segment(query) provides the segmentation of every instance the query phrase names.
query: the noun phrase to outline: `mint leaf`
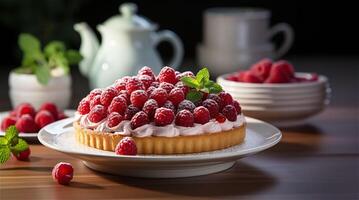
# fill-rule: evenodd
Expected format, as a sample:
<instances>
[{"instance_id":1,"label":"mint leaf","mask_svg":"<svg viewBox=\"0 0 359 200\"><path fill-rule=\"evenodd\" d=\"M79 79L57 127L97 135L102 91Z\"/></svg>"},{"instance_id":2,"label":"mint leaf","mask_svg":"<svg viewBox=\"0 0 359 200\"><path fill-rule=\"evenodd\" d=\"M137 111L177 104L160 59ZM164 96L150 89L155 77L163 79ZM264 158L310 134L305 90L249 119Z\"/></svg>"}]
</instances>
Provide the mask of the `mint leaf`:
<instances>
[{"instance_id":1,"label":"mint leaf","mask_svg":"<svg viewBox=\"0 0 359 200\"><path fill-rule=\"evenodd\" d=\"M49 67L47 66L38 66L35 70L35 74L37 78L37 79L41 84L46 85L48 82L51 76Z\"/></svg>"},{"instance_id":2,"label":"mint leaf","mask_svg":"<svg viewBox=\"0 0 359 200\"><path fill-rule=\"evenodd\" d=\"M194 78L192 77L182 77L181 80L184 84L190 87L195 88L199 88L200 86L199 82Z\"/></svg>"},{"instance_id":3,"label":"mint leaf","mask_svg":"<svg viewBox=\"0 0 359 200\"><path fill-rule=\"evenodd\" d=\"M2 146L7 146L8 144L8 140L4 137L0 137L0 148L4 147Z\"/></svg>"},{"instance_id":4,"label":"mint leaf","mask_svg":"<svg viewBox=\"0 0 359 200\"><path fill-rule=\"evenodd\" d=\"M202 68L196 75L196 80L200 83L202 83L202 85L208 81L209 81L210 74L209 73L208 69L206 68Z\"/></svg>"},{"instance_id":5,"label":"mint leaf","mask_svg":"<svg viewBox=\"0 0 359 200\"><path fill-rule=\"evenodd\" d=\"M19 153L28 149L29 147L25 140L24 140L20 138L18 139L18 143L14 146L10 147L12 148L10 149L16 153Z\"/></svg>"},{"instance_id":6,"label":"mint leaf","mask_svg":"<svg viewBox=\"0 0 359 200\"><path fill-rule=\"evenodd\" d=\"M10 153L11 153L10 149L6 146L1 148L0 149L0 164L2 164L6 162L10 157Z\"/></svg>"},{"instance_id":7,"label":"mint leaf","mask_svg":"<svg viewBox=\"0 0 359 200\"><path fill-rule=\"evenodd\" d=\"M202 99L202 93L200 91L192 90L188 92L186 96L186 99L192 101L192 102L196 102Z\"/></svg>"},{"instance_id":8,"label":"mint leaf","mask_svg":"<svg viewBox=\"0 0 359 200\"><path fill-rule=\"evenodd\" d=\"M26 53L30 53L35 51L37 52L41 52L41 46L40 42L37 38L30 34L25 33L21 33L23 34L20 34L18 42L19 45L21 50Z\"/></svg>"},{"instance_id":9,"label":"mint leaf","mask_svg":"<svg viewBox=\"0 0 359 200\"><path fill-rule=\"evenodd\" d=\"M77 64L84 58L82 56L78 51L74 50L70 49L71 50L66 51L65 56L67 58L68 62L70 65Z\"/></svg>"},{"instance_id":10,"label":"mint leaf","mask_svg":"<svg viewBox=\"0 0 359 200\"><path fill-rule=\"evenodd\" d=\"M218 93L222 91L223 90L221 86L213 81L209 80L205 85L205 88L209 90L207 91L210 93Z\"/></svg>"},{"instance_id":11,"label":"mint leaf","mask_svg":"<svg viewBox=\"0 0 359 200\"><path fill-rule=\"evenodd\" d=\"M5 132L6 132L5 135L5 139L10 142L15 138L19 137L18 136L18 131L14 125L13 125L9 127L8 127Z\"/></svg>"},{"instance_id":12,"label":"mint leaf","mask_svg":"<svg viewBox=\"0 0 359 200\"><path fill-rule=\"evenodd\" d=\"M60 52L65 52L66 48L64 43L60 41L53 41L49 43L45 46L44 51L46 56L50 56L54 54L56 54Z\"/></svg>"}]
</instances>

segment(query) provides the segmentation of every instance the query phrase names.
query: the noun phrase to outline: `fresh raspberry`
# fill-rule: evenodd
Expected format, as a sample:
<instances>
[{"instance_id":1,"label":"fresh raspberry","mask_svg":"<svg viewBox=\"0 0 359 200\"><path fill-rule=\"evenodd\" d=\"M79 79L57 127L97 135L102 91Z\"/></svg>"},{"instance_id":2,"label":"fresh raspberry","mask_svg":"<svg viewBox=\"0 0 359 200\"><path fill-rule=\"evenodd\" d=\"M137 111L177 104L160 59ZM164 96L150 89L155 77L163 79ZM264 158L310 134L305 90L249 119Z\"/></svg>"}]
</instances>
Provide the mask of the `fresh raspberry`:
<instances>
[{"instance_id":1,"label":"fresh raspberry","mask_svg":"<svg viewBox=\"0 0 359 200\"><path fill-rule=\"evenodd\" d=\"M137 149L136 145L135 140L130 137L124 137L124 138L120 140L120 141L117 145L115 149L115 153L118 155L136 155L137 153Z\"/></svg>"},{"instance_id":2,"label":"fresh raspberry","mask_svg":"<svg viewBox=\"0 0 359 200\"><path fill-rule=\"evenodd\" d=\"M122 122L124 118L123 117L122 115L116 112L112 112L108 117L107 122L107 126L111 128L116 126L121 122Z\"/></svg>"},{"instance_id":3,"label":"fresh raspberry","mask_svg":"<svg viewBox=\"0 0 359 200\"><path fill-rule=\"evenodd\" d=\"M219 107L216 101L212 99L207 99L203 101L202 104L205 108L207 108L210 113L211 118L215 118L218 115L219 111Z\"/></svg>"},{"instance_id":4,"label":"fresh raspberry","mask_svg":"<svg viewBox=\"0 0 359 200\"><path fill-rule=\"evenodd\" d=\"M196 107L193 112L194 117L194 121L195 123L204 124L208 122L209 122L209 121L211 117L210 118L210 113L207 108L206 108L203 106L198 106L200 107Z\"/></svg>"},{"instance_id":5,"label":"fresh raspberry","mask_svg":"<svg viewBox=\"0 0 359 200\"><path fill-rule=\"evenodd\" d=\"M185 71L185 72L178 74L176 76L177 81L180 81L182 77L194 77L194 76L193 72L189 71Z\"/></svg>"},{"instance_id":6,"label":"fresh raspberry","mask_svg":"<svg viewBox=\"0 0 359 200\"><path fill-rule=\"evenodd\" d=\"M226 81L227 80L238 82L239 80L238 75L236 72L235 74L231 74L226 77Z\"/></svg>"},{"instance_id":7,"label":"fresh raspberry","mask_svg":"<svg viewBox=\"0 0 359 200\"><path fill-rule=\"evenodd\" d=\"M223 106L224 108L224 104L221 98L216 94L209 94L207 97L207 99L211 99L215 101L216 101L219 107L219 111L222 110Z\"/></svg>"},{"instance_id":8,"label":"fresh raspberry","mask_svg":"<svg viewBox=\"0 0 359 200\"><path fill-rule=\"evenodd\" d=\"M223 108L222 113L229 121L236 121L237 119L237 112L234 106L232 105L227 105Z\"/></svg>"},{"instance_id":9,"label":"fresh raspberry","mask_svg":"<svg viewBox=\"0 0 359 200\"><path fill-rule=\"evenodd\" d=\"M100 101L102 105L105 105L103 106L108 107L111 103L112 99L118 95L118 91L113 87L109 87L107 88L102 92Z\"/></svg>"},{"instance_id":10,"label":"fresh raspberry","mask_svg":"<svg viewBox=\"0 0 359 200\"><path fill-rule=\"evenodd\" d=\"M108 111L109 113L116 112L121 113L119 114L124 114L125 111L127 106L127 102L125 98L122 96L115 96L117 97L113 98L111 103L109 107L108 106Z\"/></svg>"},{"instance_id":11,"label":"fresh raspberry","mask_svg":"<svg viewBox=\"0 0 359 200\"><path fill-rule=\"evenodd\" d=\"M39 111L36 115L35 120L36 125L37 124L39 128L42 128L48 124L49 124L55 121L55 119L51 113L49 111L45 110L43 110Z\"/></svg>"},{"instance_id":12,"label":"fresh raspberry","mask_svg":"<svg viewBox=\"0 0 359 200\"><path fill-rule=\"evenodd\" d=\"M160 84L158 81L153 81L155 82L152 82L151 86L155 86L153 87L158 88Z\"/></svg>"},{"instance_id":13,"label":"fresh raspberry","mask_svg":"<svg viewBox=\"0 0 359 200\"><path fill-rule=\"evenodd\" d=\"M271 69L269 77L265 80L265 83L287 83L289 82L291 78L285 68L284 65L279 65L275 63L274 63Z\"/></svg>"},{"instance_id":14,"label":"fresh raspberry","mask_svg":"<svg viewBox=\"0 0 359 200\"><path fill-rule=\"evenodd\" d=\"M153 119L155 112L158 107L158 103L154 99L150 99L146 101L142 109L147 115L148 115L149 119Z\"/></svg>"},{"instance_id":15,"label":"fresh raspberry","mask_svg":"<svg viewBox=\"0 0 359 200\"><path fill-rule=\"evenodd\" d=\"M133 130L139 127L149 123L149 120L147 115L144 111L140 111L138 112L133 116L131 120L130 125Z\"/></svg>"},{"instance_id":16,"label":"fresh raspberry","mask_svg":"<svg viewBox=\"0 0 359 200\"><path fill-rule=\"evenodd\" d=\"M194 118L193 114L189 111L185 109L180 111L176 114L175 123L176 125L180 126L189 127L193 127L194 125Z\"/></svg>"},{"instance_id":17,"label":"fresh raspberry","mask_svg":"<svg viewBox=\"0 0 359 200\"><path fill-rule=\"evenodd\" d=\"M132 105L129 105L126 109L125 114L124 116L126 120L131 120L136 113L140 111L139 108L138 108L131 104Z\"/></svg>"},{"instance_id":18,"label":"fresh raspberry","mask_svg":"<svg viewBox=\"0 0 359 200\"><path fill-rule=\"evenodd\" d=\"M102 105L98 105L94 106L91 110L88 115L88 119L92 122L95 123L99 122L104 119L107 115L106 108Z\"/></svg>"},{"instance_id":19,"label":"fresh raspberry","mask_svg":"<svg viewBox=\"0 0 359 200\"><path fill-rule=\"evenodd\" d=\"M82 99L79 104L77 108L77 111L82 115L84 115L90 112L90 102L88 98L86 97Z\"/></svg>"},{"instance_id":20,"label":"fresh raspberry","mask_svg":"<svg viewBox=\"0 0 359 200\"><path fill-rule=\"evenodd\" d=\"M22 161L28 161L30 156L31 152L30 148L27 148L27 149L18 153L13 153L14 156L17 160Z\"/></svg>"},{"instance_id":21,"label":"fresh raspberry","mask_svg":"<svg viewBox=\"0 0 359 200\"><path fill-rule=\"evenodd\" d=\"M198 101L193 102L196 107L201 106L202 106L202 100L198 100Z\"/></svg>"},{"instance_id":22,"label":"fresh raspberry","mask_svg":"<svg viewBox=\"0 0 359 200\"><path fill-rule=\"evenodd\" d=\"M68 185L73 178L73 174L74 170L71 164L69 163L63 162L61 162L57 164L53 167L52 174L53 180L57 182L62 185Z\"/></svg>"},{"instance_id":23,"label":"fresh raspberry","mask_svg":"<svg viewBox=\"0 0 359 200\"><path fill-rule=\"evenodd\" d=\"M1 123L1 129L2 131L6 131L6 130L9 126L17 124L16 123L16 117L10 116L8 116L4 118Z\"/></svg>"},{"instance_id":24,"label":"fresh raspberry","mask_svg":"<svg viewBox=\"0 0 359 200\"><path fill-rule=\"evenodd\" d=\"M175 106L171 101L167 100L163 105L162 107L165 108L171 109L175 114L176 112L176 107Z\"/></svg>"},{"instance_id":25,"label":"fresh raspberry","mask_svg":"<svg viewBox=\"0 0 359 200\"><path fill-rule=\"evenodd\" d=\"M101 105L101 95L98 95L94 96L92 100L90 102L90 110L97 105Z\"/></svg>"},{"instance_id":26,"label":"fresh raspberry","mask_svg":"<svg viewBox=\"0 0 359 200\"><path fill-rule=\"evenodd\" d=\"M178 112L185 109L191 111L189 112L193 112L193 111L195 108L196 107L193 102L192 102L188 100L184 100L178 104L177 112Z\"/></svg>"},{"instance_id":27,"label":"fresh raspberry","mask_svg":"<svg viewBox=\"0 0 359 200\"><path fill-rule=\"evenodd\" d=\"M127 105L128 104L132 103L130 101L130 96L127 92L126 90L121 90L123 91L120 91L118 96L119 96L123 97L126 101Z\"/></svg>"},{"instance_id":28,"label":"fresh raspberry","mask_svg":"<svg viewBox=\"0 0 359 200\"><path fill-rule=\"evenodd\" d=\"M149 98L156 100L159 106L162 106L166 101L168 97L166 90L161 88L156 88L151 94Z\"/></svg>"},{"instance_id":29,"label":"fresh raspberry","mask_svg":"<svg viewBox=\"0 0 359 200\"><path fill-rule=\"evenodd\" d=\"M50 112L53 116L56 121L57 119L58 113L58 109L56 105L54 103L48 102L46 102L42 104L39 110L41 111L42 110L46 110Z\"/></svg>"},{"instance_id":30,"label":"fresh raspberry","mask_svg":"<svg viewBox=\"0 0 359 200\"><path fill-rule=\"evenodd\" d=\"M98 89L94 89L89 93L88 98L90 102L95 96L100 95L101 95L102 91L103 90L96 88Z\"/></svg>"},{"instance_id":31,"label":"fresh raspberry","mask_svg":"<svg viewBox=\"0 0 359 200\"><path fill-rule=\"evenodd\" d=\"M151 77L147 75L140 75L138 79L143 83L145 89L149 88L151 85L153 81Z\"/></svg>"},{"instance_id":32,"label":"fresh raspberry","mask_svg":"<svg viewBox=\"0 0 359 200\"><path fill-rule=\"evenodd\" d=\"M178 88L182 89L183 92L185 96L186 96L190 89L188 86L184 85L184 83L180 81L178 82L177 82L175 86Z\"/></svg>"},{"instance_id":33,"label":"fresh raspberry","mask_svg":"<svg viewBox=\"0 0 359 200\"><path fill-rule=\"evenodd\" d=\"M16 107L14 110L10 111L9 115L16 118L17 116L17 112Z\"/></svg>"},{"instance_id":34,"label":"fresh raspberry","mask_svg":"<svg viewBox=\"0 0 359 200\"><path fill-rule=\"evenodd\" d=\"M240 105L238 101L234 100L233 102L233 106L234 106L237 112L237 114L240 114L241 113L241 109Z\"/></svg>"},{"instance_id":35,"label":"fresh raspberry","mask_svg":"<svg viewBox=\"0 0 359 200\"><path fill-rule=\"evenodd\" d=\"M114 85L115 89L119 92L125 90L126 90L126 83L123 79L119 79L115 81Z\"/></svg>"},{"instance_id":36,"label":"fresh raspberry","mask_svg":"<svg viewBox=\"0 0 359 200\"><path fill-rule=\"evenodd\" d=\"M222 99L223 105L223 106L228 105L232 105L233 103L233 99L231 95L228 93L223 91L219 93L218 96Z\"/></svg>"},{"instance_id":37,"label":"fresh raspberry","mask_svg":"<svg viewBox=\"0 0 359 200\"><path fill-rule=\"evenodd\" d=\"M206 100L209 94L210 93L202 92L201 91L202 95L202 100L201 98L202 101Z\"/></svg>"},{"instance_id":38,"label":"fresh raspberry","mask_svg":"<svg viewBox=\"0 0 359 200\"><path fill-rule=\"evenodd\" d=\"M139 108L142 108L144 104L148 99L147 93L143 90L136 90L131 93L130 100L132 104L133 105Z\"/></svg>"},{"instance_id":39,"label":"fresh raspberry","mask_svg":"<svg viewBox=\"0 0 359 200\"><path fill-rule=\"evenodd\" d=\"M32 116L28 114L23 114L17 121L15 125L19 132L28 133L36 133L39 129Z\"/></svg>"},{"instance_id":40,"label":"fresh raspberry","mask_svg":"<svg viewBox=\"0 0 359 200\"><path fill-rule=\"evenodd\" d=\"M226 118L223 114L219 113L216 117L216 121L218 121L220 123L224 123L226 120Z\"/></svg>"},{"instance_id":41,"label":"fresh raspberry","mask_svg":"<svg viewBox=\"0 0 359 200\"><path fill-rule=\"evenodd\" d=\"M158 76L159 81L160 83L165 82L173 84L176 84L177 80L176 77L175 70L171 68L166 66L167 67L162 68Z\"/></svg>"},{"instance_id":42,"label":"fresh raspberry","mask_svg":"<svg viewBox=\"0 0 359 200\"><path fill-rule=\"evenodd\" d=\"M270 72L272 65L273 64L271 59L265 58L256 63L251 66L250 70L252 74L260 79L262 83L265 79L267 79L270 73Z\"/></svg>"},{"instance_id":43,"label":"fresh raspberry","mask_svg":"<svg viewBox=\"0 0 359 200\"><path fill-rule=\"evenodd\" d=\"M160 82L159 88L162 88L166 90L166 91L168 95L171 91L171 90L175 88L176 87L172 84L166 82L162 82L161 84Z\"/></svg>"},{"instance_id":44,"label":"fresh raspberry","mask_svg":"<svg viewBox=\"0 0 359 200\"><path fill-rule=\"evenodd\" d=\"M288 77L290 78L294 77L295 73L295 71L293 65L288 62L284 60L282 60L275 62L273 65L273 67L279 67L284 74Z\"/></svg>"},{"instance_id":45,"label":"fresh raspberry","mask_svg":"<svg viewBox=\"0 0 359 200\"><path fill-rule=\"evenodd\" d=\"M61 120L69 117L62 111L59 111L57 118L57 120Z\"/></svg>"},{"instance_id":46,"label":"fresh raspberry","mask_svg":"<svg viewBox=\"0 0 359 200\"><path fill-rule=\"evenodd\" d=\"M36 113L35 109L34 108L31 104L27 103L22 103L24 104L19 105L17 109L17 116L18 118L25 114L29 114L32 118L35 117Z\"/></svg>"},{"instance_id":47,"label":"fresh raspberry","mask_svg":"<svg viewBox=\"0 0 359 200\"><path fill-rule=\"evenodd\" d=\"M145 88L142 82L136 77L131 77L128 81L126 85L126 89L128 94L130 95L133 91L138 90L144 90Z\"/></svg>"},{"instance_id":48,"label":"fresh raspberry","mask_svg":"<svg viewBox=\"0 0 359 200\"><path fill-rule=\"evenodd\" d=\"M174 119L175 116L173 110L166 108L161 107L161 108L156 109L154 117L154 121L156 126L164 126L172 123Z\"/></svg>"},{"instance_id":49,"label":"fresh raspberry","mask_svg":"<svg viewBox=\"0 0 359 200\"><path fill-rule=\"evenodd\" d=\"M260 78L253 74L253 72L249 71L243 71L245 72L240 72L239 79L241 82L252 83L261 83L263 82Z\"/></svg>"},{"instance_id":50,"label":"fresh raspberry","mask_svg":"<svg viewBox=\"0 0 359 200\"><path fill-rule=\"evenodd\" d=\"M182 101L186 98L185 97L183 90L180 88L175 88L173 89L172 89L168 96L168 100L170 101L176 106Z\"/></svg>"},{"instance_id":51,"label":"fresh raspberry","mask_svg":"<svg viewBox=\"0 0 359 200\"><path fill-rule=\"evenodd\" d=\"M150 77L153 82L155 79L155 75L150 67L146 66L142 67L138 72L139 77L141 75L146 75Z\"/></svg>"},{"instance_id":52,"label":"fresh raspberry","mask_svg":"<svg viewBox=\"0 0 359 200\"><path fill-rule=\"evenodd\" d=\"M151 86L150 86L146 91L146 92L149 97L156 88L157 87Z\"/></svg>"}]
</instances>

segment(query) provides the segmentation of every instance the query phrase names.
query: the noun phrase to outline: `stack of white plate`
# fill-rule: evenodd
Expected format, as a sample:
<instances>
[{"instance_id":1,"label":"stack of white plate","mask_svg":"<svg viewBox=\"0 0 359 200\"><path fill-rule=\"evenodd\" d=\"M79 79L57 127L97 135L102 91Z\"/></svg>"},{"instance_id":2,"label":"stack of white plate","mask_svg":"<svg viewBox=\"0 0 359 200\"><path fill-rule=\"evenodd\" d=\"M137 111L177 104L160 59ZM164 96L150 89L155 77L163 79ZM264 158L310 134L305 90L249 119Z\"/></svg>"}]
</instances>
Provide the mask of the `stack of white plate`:
<instances>
[{"instance_id":1,"label":"stack of white plate","mask_svg":"<svg viewBox=\"0 0 359 200\"><path fill-rule=\"evenodd\" d=\"M314 82L291 83L281 84L266 84L246 83L230 81L225 79L227 75L226 74L217 78L217 82L229 93L240 102L242 109L245 115L265 120L280 126L285 126L294 125L303 122L303 120L320 112L329 104L330 94L331 91L326 77L321 75L318 81ZM296 73L296 76L307 76L310 74L302 73Z\"/></svg>"}]
</instances>

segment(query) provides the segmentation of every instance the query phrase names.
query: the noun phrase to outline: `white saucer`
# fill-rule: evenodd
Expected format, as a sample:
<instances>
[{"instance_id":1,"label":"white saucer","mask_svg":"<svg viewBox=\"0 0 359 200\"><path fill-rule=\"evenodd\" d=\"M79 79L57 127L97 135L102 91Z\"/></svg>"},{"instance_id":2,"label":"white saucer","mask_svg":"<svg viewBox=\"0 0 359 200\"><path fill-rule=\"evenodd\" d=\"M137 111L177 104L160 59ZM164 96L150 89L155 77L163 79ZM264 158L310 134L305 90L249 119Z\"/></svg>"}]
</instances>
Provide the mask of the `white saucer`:
<instances>
[{"instance_id":1,"label":"white saucer","mask_svg":"<svg viewBox=\"0 0 359 200\"><path fill-rule=\"evenodd\" d=\"M71 124L73 119L70 118L59 121L43 128L38 135L39 141L45 146L67 154L77 158L82 159L85 165L97 171L128 176L154 178L164 178L187 177L209 174L225 170L233 166L238 159L254 154L269 148L278 143L282 136L281 132L275 127L262 121L251 118L246 118L247 122L246 136L245 140L242 144L226 149L216 151L192 154L168 155L149 155L123 156L117 155L113 152L100 150L82 145L75 140L74 131Z\"/></svg>"}]
</instances>

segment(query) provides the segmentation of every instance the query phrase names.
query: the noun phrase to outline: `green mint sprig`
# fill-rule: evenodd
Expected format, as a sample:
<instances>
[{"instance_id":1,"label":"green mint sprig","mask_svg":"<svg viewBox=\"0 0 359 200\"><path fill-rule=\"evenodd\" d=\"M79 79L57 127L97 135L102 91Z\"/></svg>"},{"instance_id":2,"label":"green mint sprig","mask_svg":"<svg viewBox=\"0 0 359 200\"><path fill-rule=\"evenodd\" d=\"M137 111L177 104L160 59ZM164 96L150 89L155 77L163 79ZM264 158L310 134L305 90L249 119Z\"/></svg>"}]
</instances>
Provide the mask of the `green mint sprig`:
<instances>
[{"instance_id":1,"label":"green mint sprig","mask_svg":"<svg viewBox=\"0 0 359 200\"><path fill-rule=\"evenodd\" d=\"M25 140L21 139L18 135L18 131L15 126L11 126L7 128L7 129L4 137L0 137L0 164L2 164L6 162L10 157L11 153L17 154L28 149L29 147Z\"/></svg>"},{"instance_id":2,"label":"green mint sprig","mask_svg":"<svg viewBox=\"0 0 359 200\"><path fill-rule=\"evenodd\" d=\"M223 90L221 86L215 82L211 80L210 81L210 76L209 72L207 68L202 68L196 75L195 77L191 77L187 76L186 77L182 77L181 80L184 84L191 88L187 95L186 94L186 99L191 101L194 102L201 100L204 93L218 93L222 91Z\"/></svg>"},{"instance_id":3,"label":"green mint sprig","mask_svg":"<svg viewBox=\"0 0 359 200\"><path fill-rule=\"evenodd\" d=\"M23 53L23 57L21 66L14 70L18 73L35 74L40 84L46 85L51 77L51 69L59 68L63 70L64 74L68 74L70 70L70 65L79 63L82 59L82 57L78 51L71 49L67 50L64 43L60 41L52 41L45 46L43 50L41 48L41 43L37 38L30 34L23 33L19 35L18 44Z\"/></svg>"}]
</instances>

